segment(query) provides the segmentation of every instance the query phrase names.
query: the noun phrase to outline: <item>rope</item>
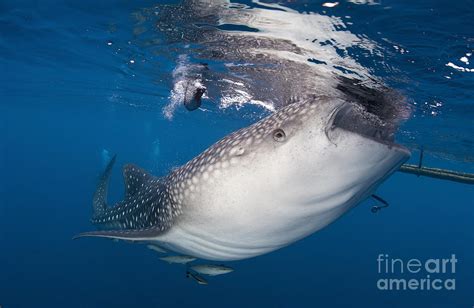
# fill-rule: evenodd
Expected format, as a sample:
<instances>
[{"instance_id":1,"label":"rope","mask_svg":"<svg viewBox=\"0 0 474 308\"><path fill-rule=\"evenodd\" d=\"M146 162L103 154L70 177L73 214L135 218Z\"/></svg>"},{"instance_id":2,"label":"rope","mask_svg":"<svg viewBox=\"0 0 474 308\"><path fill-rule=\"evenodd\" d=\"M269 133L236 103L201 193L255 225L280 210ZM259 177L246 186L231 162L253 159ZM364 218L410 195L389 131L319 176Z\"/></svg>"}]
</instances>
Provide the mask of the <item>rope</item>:
<instances>
[{"instance_id":1,"label":"rope","mask_svg":"<svg viewBox=\"0 0 474 308\"><path fill-rule=\"evenodd\" d=\"M422 167L421 164L417 166L418 165L412 165L406 164L402 165L398 171L405 173L412 174L419 176L423 176L456 182L460 183L469 184L474 184L474 174L459 172L450 170L435 168Z\"/></svg>"}]
</instances>

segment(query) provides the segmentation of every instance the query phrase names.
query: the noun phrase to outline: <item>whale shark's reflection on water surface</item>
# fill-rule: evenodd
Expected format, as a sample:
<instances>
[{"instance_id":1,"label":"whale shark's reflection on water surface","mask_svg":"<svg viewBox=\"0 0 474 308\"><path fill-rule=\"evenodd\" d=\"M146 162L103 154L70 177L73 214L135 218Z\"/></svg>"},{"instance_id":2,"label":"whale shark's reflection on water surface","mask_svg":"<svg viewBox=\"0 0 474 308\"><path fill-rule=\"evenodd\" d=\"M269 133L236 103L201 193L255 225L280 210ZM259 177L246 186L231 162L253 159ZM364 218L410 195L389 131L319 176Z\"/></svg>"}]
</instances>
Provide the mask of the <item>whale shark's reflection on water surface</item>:
<instances>
[{"instance_id":1,"label":"whale shark's reflection on water surface","mask_svg":"<svg viewBox=\"0 0 474 308\"><path fill-rule=\"evenodd\" d=\"M370 71L350 56L350 49L362 49L366 52L375 54L379 52L377 44L363 35L355 35L348 30L342 18L314 13L301 13L284 6L253 1L251 6L227 1L202 1L190 0L178 5L160 5L137 12L137 27L143 28L144 23L150 23L154 32L157 28L161 39L157 52L175 54L174 86L171 92L169 104L162 109L166 118L172 118L176 108L182 104L192 104L193 96L188 94L189 89L204 87L206 91L203 98L218 108L240 107L246 104L255 104L272 111L288 104L292 98L305 96L309 94L324 97L339 97L347 99L347 91L341 91L341 79L352 84L361 84L372 92L355 93L358 95L381 95L377 91L388 93L380 80L371 75ZM369 96L373 108L388 108L396 119L406 119L409 115L409 109L398 94L389 99L375 100Z\"/></svg>"}]
</instances>

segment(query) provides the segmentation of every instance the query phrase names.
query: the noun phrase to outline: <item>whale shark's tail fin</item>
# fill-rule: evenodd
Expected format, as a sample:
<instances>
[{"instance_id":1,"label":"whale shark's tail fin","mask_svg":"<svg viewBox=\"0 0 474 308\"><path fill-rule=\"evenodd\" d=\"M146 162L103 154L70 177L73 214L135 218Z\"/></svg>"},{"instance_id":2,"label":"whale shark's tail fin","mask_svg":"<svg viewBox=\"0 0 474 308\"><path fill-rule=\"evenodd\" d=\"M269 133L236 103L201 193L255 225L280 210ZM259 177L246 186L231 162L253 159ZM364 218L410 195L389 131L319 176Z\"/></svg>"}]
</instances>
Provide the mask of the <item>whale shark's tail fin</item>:
<instances>
[{"instance_id":1,"label":"whale shark's tail fin","mask_svg":"<svg viewBox=\"0 0 474 308\"><path fill-rule=\"evenodd\" d=\"M100 230L91 232L81 233L73 238L86 237L103 237L127 240L146 240L155 237L163 232L168 230L173 225L175 217L181 213L180 205L175 202L168 185L170 180L166 177L162 179L155 177L147 172L143 169L131 164L126 165L123 170L125 186L125 198L112 206L107 205L107 192L110 176L117 156L113 156L101 176L93 198L93 208L94 212L91 221Z\"/></svg>"},{"instance_id":2,"label":"whale shark's tail fin","mask_svg":"<svg viewBox=\"0 0 474 308\"><path fill-rule=\"evenodd\" d=\"M116 155L114 155L108 164L100 177L96 190L93 197L93 216L96 216L104 212L107 208L107 197L108 185L112 169L114 164L116 160Z\"/></svg>"}]
</instances>

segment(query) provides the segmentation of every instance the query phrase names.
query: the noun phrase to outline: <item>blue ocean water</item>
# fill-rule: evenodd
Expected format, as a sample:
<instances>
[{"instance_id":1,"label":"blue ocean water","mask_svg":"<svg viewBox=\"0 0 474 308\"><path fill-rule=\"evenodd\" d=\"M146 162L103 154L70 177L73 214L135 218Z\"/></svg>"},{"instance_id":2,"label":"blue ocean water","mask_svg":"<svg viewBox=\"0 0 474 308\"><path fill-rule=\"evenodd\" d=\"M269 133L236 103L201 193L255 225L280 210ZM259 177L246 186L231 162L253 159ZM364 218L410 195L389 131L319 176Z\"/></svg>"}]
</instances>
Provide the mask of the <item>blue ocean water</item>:
<instances>
[{"instance_id":1,"label":"blue ocean water","mask_svg":"<svg viewBox=\"0 0 474 308\"><path fill-rule=\"evenodd\" d=\"M397 173L388 179L376 192L391 204L377 214L371 213L372 200L366 201L326 228L286 248L256 258L225 263L236 270L228 275L210 278L207 287L185 278L185 268L160 261L157 254L140 245L97 239L72 240L73 235L94 228L90 224L92 196L100 173L110 156L117 154L117 166L132 162L157 175L163 175L192 158L223 136L255 121L270 112L256 104L224 106L205 99L201 109L191 112L178 105L171 119L163 112L173 99L173 76L184 42L169 41L156 25L164 2L152 1L0 1L0 129L1 133L0 154L0 307L7 307L242 307L472 307L474 283L474 191L472 186ZM292 16L326 16L333 27L321 29L314 26L303 31L309 41L331 31L329 43L341 56L342 62L352 60L362 69L404 94L411 108L411 116L403 123L397 139L413 151L412 163L417 163L418 148L425 148L424 165L474 173L474 1L340 1L329 6L322 1L297 1L279 1L279 7L268 6L269 1L239 1L249 10L292 10ZM378 280L392 276L379 273L377 259L382 254L405 261L450 258L454 254L457 260L455 273L431 274L431 278L455 279L455 290L379 290ZM110 186L110 201L121 200L124 186L117 167ZM429 273L409 274L406 270L393 278L425 278ZM283 35L297 39L298 35L282 27ZM349 45L347 38L356 38Z\"/></svg>"}]
</instances>

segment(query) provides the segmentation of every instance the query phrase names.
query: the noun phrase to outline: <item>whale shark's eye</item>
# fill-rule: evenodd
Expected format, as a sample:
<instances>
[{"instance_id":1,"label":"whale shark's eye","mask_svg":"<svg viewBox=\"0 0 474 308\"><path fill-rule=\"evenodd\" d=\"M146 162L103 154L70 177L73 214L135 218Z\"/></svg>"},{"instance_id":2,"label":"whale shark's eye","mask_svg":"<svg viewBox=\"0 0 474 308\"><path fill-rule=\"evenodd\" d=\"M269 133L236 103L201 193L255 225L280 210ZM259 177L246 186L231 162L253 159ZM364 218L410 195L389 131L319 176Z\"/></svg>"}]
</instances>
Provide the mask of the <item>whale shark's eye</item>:
<instances>
[{"instance_id":1,"label":"whale shark's eye","mask_svg":"<svg viewBox=\"0 0 474 308\"><path fill-rule=\"evenodd\" d=\"M286 135L284 131L281 129L275 129L273 133L273 138L275 141L282 142L286 139Z\"/></svg>"}]
</instances>

